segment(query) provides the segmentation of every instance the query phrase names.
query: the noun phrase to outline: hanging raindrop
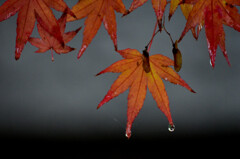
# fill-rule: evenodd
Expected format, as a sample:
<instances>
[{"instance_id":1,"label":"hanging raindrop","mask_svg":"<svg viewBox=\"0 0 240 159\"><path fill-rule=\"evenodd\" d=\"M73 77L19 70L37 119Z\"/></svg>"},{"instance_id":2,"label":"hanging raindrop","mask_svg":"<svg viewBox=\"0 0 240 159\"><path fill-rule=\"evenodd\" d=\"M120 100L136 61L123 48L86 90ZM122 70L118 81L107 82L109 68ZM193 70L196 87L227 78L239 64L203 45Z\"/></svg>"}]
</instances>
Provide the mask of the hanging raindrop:
<instances>
[{"instance_id":1,"label":"hanging raindrop","mask_svg":"<svg viewBox=\"0 0 240 159\"><path fill-rule=\"evenodd\" d=\"M175 129L175 125L173 124L169 124L168 128L169 132L173 132Z\"/></svg>"},{"instance_id":2,"label":"hanging raindrop","mask_svg":"<svg viewBox=\"0 0 240 159\"><path fill-rule=\"evenodd\" d=\"M210 58L210 64L212 68L212 63Z\"/></svg>"}]
</instances>

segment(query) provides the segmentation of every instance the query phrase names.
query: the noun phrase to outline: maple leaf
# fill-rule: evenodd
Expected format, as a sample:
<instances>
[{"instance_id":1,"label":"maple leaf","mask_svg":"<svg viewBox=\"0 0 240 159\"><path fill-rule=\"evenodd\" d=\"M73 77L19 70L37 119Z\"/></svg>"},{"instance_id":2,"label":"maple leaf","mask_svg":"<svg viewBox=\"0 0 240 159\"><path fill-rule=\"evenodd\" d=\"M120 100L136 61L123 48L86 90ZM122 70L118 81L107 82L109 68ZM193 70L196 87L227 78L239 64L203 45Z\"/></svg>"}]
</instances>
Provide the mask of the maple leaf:
<instances>
[{"instance_id":1,"label":"maple leaf","mask_svg":"<svg viewBox=\"0 0 240 159\"><path fill-rule=\"evenodd\" d=\"M186 19L188 19L188 17L191 11L192 11L193 5L194 4L187 4L185 3L180 5L182 12ZM202 23L197 26L197 33L195 29L196 28L191 28L192 33L193 37L197 40L199 36L199 34L204 24L204 21L202 21Z\"/></svg>"},{"instance_id":2,"label":"maple leaf","mask_svg":"<svg viewBox=\"0 0 240 159\"><path fill-rule=\"evenodd\" d=\"M176 10L178 6L178 5L185 4L195 4L197 0L171 0L170 6L169 17L168 17L169 19L169 21ZM186 18L186 14L183 15L185 15ZM182 12L184 13L184 11Z\"/></svg>"},{"instance_id":3,"label":"maple leaf","mask_svg":"<svg viewBox=\"0 0 240 159\"><path fill-rule=\"evenodd\" d=\"M38 27L38 31L41 37L41 39L39 38L34 38L30 37L29 40L30 43L35 46L39 48L40 49L35 52L38 53L43 53L51 49L52 59L54 62L53 53L52 49L53 50L58 54L71 52L71 51L75 50L75 49L66 45L62 46L60 42L54 37L49 34L42 26L38 24L37 27ZM65 44L66 44L72 40L80 30L81 28L81 27L75 30L76 31L72 31L65 33L64 33L66 26L66 21L67 15L65 11L58 21L63 39Z\"/></svg>"},{"instance_id":4,"label":"maple leaf","mask_svg":"<svg viewBox=\"0 0 240 159\"><path fill-rule=\"evenodd\" d=\"M104 104L113 98L117 96L125 91L130 87L128 98L127 123L126 132L126 136L129 138L131 135L131 130L132 124L134 120L138 114L143 105L144 100L146 95L147 87L148 86L150 92L157 103L157 105L160 109L166 116L168 120L170 125L173 126L173 123L169 107L169 102L167 94L163 83L161 79L162 78L174 84L180 85L188 89L189 91L194 92L186 82L170 67L174 65L174 61L167 57L159 54L153 55L151 57L145 49L142 54L134 49L126 49L124 50L120 50L118 51L124 59L117 62L113 64L104 70L97 74L98 75L108 72L121 73L117 79L112 85L106 96L104 98L99 104L97 108L99 108Z\"/></svg>"},{"instance_id":5,"label":"maple leaf","mask_svg":"<svg viewBox=\"0 0 240 159\"><path fill-rule=\"evenodd\" d=\"M186 25L183 31L179 40L180 41L190 29L194 28L198 25L203 25L204 23L208 47L212 67L216 66L215 65L215 62L216 52L218 45L219 45L229 65L231 65L230 64L225 46L225 33L223 29L223 24L227 25L234 28L236 30L240 32L240 14L238 13L238 9L233 5L240 5L238 0L197 0L190 13L189 14Z\"/></svg>"},{"instance_id":6,"label":"maple leaf","mask_svg":"<svg viewBox=\"0 0 240 159\"><path fill-rule=\"evenodd\" d=\"M17 28L16 46L15 49L15 60L19 59L23 49L29 38L33 30L36 19L35 13L36 14L37 14L40 21L39 23L53 36L64 45L63 39L60 32L60 28L54 15L49 7L53 8L59 11L64 11L67 7L68 13L69 13L73 16L74 16L63 0L6 0L0 8L0 22L7 19L12 16L16 14L18 11Z\"/></svg>"},{"instance_id":7,"label":"maple leaf","mask_svg":"<svg viewBox=\"0 0 240 159\"><path fill-rule=\"evenodd\" d=\"M106 29L114 44L115 50L117 50L117 28L116 19L115 15L114 10L123 14L127 11L126 10L122 0L81 0L72 8L72 12L76 15L77 18L75 18L71 16L68 17L67 21L73 21L77 19L80 19L87 17L84 24L85 24L83 40L81 48L78 54L78 58L80 58L97 33L103 21L105 28Z\"/></svg>"},{"instance_id":8,"label":"maple leaf","mask_svg":"<svg viewBox=\"0 0 240 159\"><path fill-rule=\"evenodd\" d=\"M160 31L162 27L162 18L167 4L167 0L152 0L151 3L152 1L152 6L155 12L157 19ZM128 14L137 8L141 6L149 0L133 0L133 1L130 7L126 13L123 15L127 15Z\"/></svg>"}]
</instances>

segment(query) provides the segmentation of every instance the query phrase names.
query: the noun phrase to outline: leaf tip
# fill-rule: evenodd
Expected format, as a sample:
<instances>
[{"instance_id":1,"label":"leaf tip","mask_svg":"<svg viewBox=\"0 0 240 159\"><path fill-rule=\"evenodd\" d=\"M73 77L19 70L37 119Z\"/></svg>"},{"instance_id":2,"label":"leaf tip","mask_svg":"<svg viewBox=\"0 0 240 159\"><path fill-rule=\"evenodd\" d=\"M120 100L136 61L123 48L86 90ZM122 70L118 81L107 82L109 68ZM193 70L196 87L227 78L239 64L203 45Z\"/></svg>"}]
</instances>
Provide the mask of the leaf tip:
<instances>
[{"instance_id":1,"label":"leaf tip","mask_svg":"<svg viewBox=\"0 0 240 159\"><path fill-rule=\"evenodd\" d=\"M80 27L76 30L75 31L77 34L82 28L82 26Z\"/></svg>"},{"instance_id":2,"label":"leaf tip","mask_svg":"<svg viewBox=\"0 0 240 159\"><path fill-rule=\"evenodd\" d=\"M162 19L163 18L157 20L157 21L160 32L161 32L163 28Z\"/></svg>"},{"instance_id":3,"label":"leaf tip","mask_svg":"<svg viewBox=\"0 0 240 159\"><path fill-rule=\"evenodd\" d=\"M127 125L125 136L129 139L130 139L131 135L131 125Z\"/></svg>"},{"instance_id":4,"label":"leaf tip","mask_svg":"<svg viewBox=\"0 0 240 159\"><path fill-rule=\"evenodd\" d=\"M98 73L94 76L98 76L102 74L104 72L102 71Z\"/></svg>"},{"instance_id":5,"label":"leaf tip","mask_svg":"<svg viewBox=\"0 0 240 159\"><path fill-rule=\"evenodd\" d=\"M223 54L229 66L230 68L231 66L231 64L227 54L227 52L224 48L223 53Z\"/></svg>"},{"instance_id":6,"label":"leaf tip","mask_svg":"<svg viewBox=\"0 0 240 159\"><path fill-rule=\"evenodd\" d=\"M78 54L77 59L80 59L83 53L82 52Z\"/></svg>"},{"instance_id":7,"label":"leaf tip","mask_svg":"<svg viewBox=\"0 0 240 159\"><path fill-rule=\"evenodd\" d=\"M227 53L224 53L225 58L229 66L230 68L231 66L231 64L229 59L227 55Z\"/></svg>"},{"instance_id":8,"label":"leaf tip","mask_svg":"<svg viewBox=\"0 0 240 159\"><path fill-rule=\"evenodd\" d=\"M168 19L170 22L172 15L172 14L169 14Z\"/></svg>"},{"instance_id":9,"label":"leaf tip","mask_svg":"<svg viewBox=\"0 0 240 159\"><path fill-rule=\"evenodd\" d=\"M20 55L16 55L15 58L16 61L20 59Z\"/></svg>"},{"instance_id":10,"label":"leaf tip","mask_svg":"<svg viewBox=\"0 0 240 159\"><path fill-rule=\"evenodd\" d=\"M64 10L67 10L65 12L72 16L73 18L77 19L77 16L72 12L70 8L66 7L68 8Z\"/></svg>"},{"instance_id":11,"label":"leaf tip","mask_svg":"<svg viewBox=\"0 0 240 159\"><path fill-rule=\"evenodd\" d=\"M78 54L77 58L80 59L83 54L85 51L87 47L87 45L83 45Z\"/></svg>"},{"instance_id":12,"label":"leaf tip","mask_svg":"<svg viewBox=\"0 0 240 159\"><path fill-rule=\"evenodd\" d=\"M22 47L16 47L15 54L15 60L19 60L19 59L21 55L21 53L23 49Z\"/></svg>"},{"instance_id":13,"label":"leaf tip","mask_svg":"<svg viewBox=\"0 0 240 159\"><path fill-rule=\"evenodd\" d=\"M99 104L97 107L98 110L102 105L106 103L113 98L112 93L110 90L108 93L104 98Z\"/></svg>"},{"instance_id":14,"label":"leaf tip","mask_svg":"<svg viewBox=\"0 0 240 159\"><path fill-rule=\"evenodd\" d=\"M193 93L195 93L197 92L193 90L193 89L189 90Z\"/></svg>"},{"instance_id":15,"label":"leaf tip","mask_svg":"<svg viewBox=\"0 0 240 159\"><path fill-rule=\"evenodd\" d=\"M231 66L231 65L230 61L227 61L229 66L230 68Z\"/></svg>"},{"instance_id":16,"label":"leaf tip","mask_svg":"<svg viewBox=\"0 0 240 159\"><path fill-rule=\"evenodd\" d=\"M210 60L210 64L214 70L215 64L215 57L213 56L211 56Z\"/></svg>"},{"instance_id":17,"label":"leaf tip","mask_svg":"<svg viewBox=\"0 0 240 159\"><path fill-rule=\"evenodd\" d=\"M126 10L125 13L123 13L122 17L124 17L129 14L130 14L131 11L130 10Z\"/></svg>"},{"instance_id":18,"label":"leaf tip","mask_svg":"<svg viewBox=\"0 0 240 159\"><path fill-rule=\"evenodd\" d=\"M100 104L99 104L96 109L98 110L101 106Z\"/></svg>"},{"instance_id":19,"label":"leaf tip","mask_svg":"<svg viewBox=\"0 0 240 159\"><path fill-rule=\"evenodd\" d=\"M116 45L114 45L115 51L118 51L118 46Z\"/></svg>"}]
</instances>

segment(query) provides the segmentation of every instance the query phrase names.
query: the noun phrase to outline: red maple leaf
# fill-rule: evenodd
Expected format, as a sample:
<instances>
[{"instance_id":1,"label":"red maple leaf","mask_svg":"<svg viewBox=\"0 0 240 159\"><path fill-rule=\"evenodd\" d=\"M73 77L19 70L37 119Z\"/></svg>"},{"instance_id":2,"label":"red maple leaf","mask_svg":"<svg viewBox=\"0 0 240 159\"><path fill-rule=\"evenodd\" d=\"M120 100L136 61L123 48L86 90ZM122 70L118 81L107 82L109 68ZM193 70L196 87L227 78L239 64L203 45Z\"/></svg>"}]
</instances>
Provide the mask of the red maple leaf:
<instances>
[{"instance_id":1,"label":"red maple leaf","mask_svg":"<svg viewBox=\"0 0 240 159\"><path fill-rule=\"evenodd\" d=\"M121 13L125 13L126 11L125 7L121 0L81 0L73 7L72 12L76 15L77 19L80 19L87 17L84 24L85 24L83 40L81 48L78 54L78 58L80 58L97 33L103 21L104 25L114 44L115 50L117 50L117 33L116 35L117 29L116 19L115 15L114 10ZM69 17L67 21L72 21L77 20L73 17Z\"/></svg>"},{"instance_id":2,"label":"red maple leaf","mask_svg":"<svg viewBox=\"0 0 240 159\"><path fill-rule=\"evenodd\" d=\"M51 49L52 59L54 62L53 53L52 49L53 50L58 54L66 53L70 52L74 50L75 49L66 45L62 46L60 42L54 37L49 34L42 26L38 24L37 27L38 27L38 31L41 37L41 39L39 38L34 38L30 37L29 40L30 43L35 46L39 48L40 49L35 52L38 53L43 53ZM65 44L66 44L72 40L80 30L81 28L81 27L75 30L76 31L72 31L65 33L64 33L66 26L66 21L67 15L65 11L58 21L63 39Z\"/></svg>"},{"instance_id":3,"label":"red maple leaf","mask_svg":"<svg viewBox=\"0 0 240 159\"><path fill-rule=\"evenodd\" d=\"M170 67L174 65L174 61L165 56L158 54L150 56L146 50L141 53L134 49L127 49L123 50L118 51L124 59L117 62L113 64L104 70L97 74L98 75L108 72L121 73L117 79L112 85L106 96L104 98L99 104L97 108L99 108L107 102L125 91L130 87L128 98L127 123L126 132L126 136L129 138L131 135L131 130L132 124L134 120L138 114L143 105L147 90L147 85L152 95L161 111L165 114L168 120L171 127L174 127L169 107L169 102L167 94L163 83L161 78L174 84L180 85L188 89L189 91L194 92L186 82Z\"/></svg>"},{"instance_id":4,"label":"red maple leaf","mask_svg":"<svg viewBox=\"0 0 240 159\"><path fill-rule=\"evenodd\" d=\"M200 26L204 24L210 58L212 67L216 66L215 65L215 62L216 52L218 45L222 51L229 65L231 65L230 64L225 46L225 33L223 29L223 24L227 25L231 27L240 32L240 14L238 13L238 9L234 6L236 5L240 5L240 1L238 0L192 0L192 1L194 5L190 13L189 14L185 28L179 40L180 41L190 29L194 28L198 25L201 25Z\"/></svg>"},{"instance_id":5,"label":"red maple leaf","mask_svg":"<svg viewBox=\"0 0 240 159\"><path fill-rule=\"evenodd\" d=\"M15 60L19 59L23 49L30 36L32 33L36 19L35 14L39 15L38 16L39 22L44 28L46 30L59 41L64 45L63 39L61 35L60 28L54 15L49 7L53 8L59 11L64 11L67 7L68 13L69 13L73 16L74 16L63 0L6 0L8 1L4 2L2 6L0 6L0 21L1 21L5 20L14 15L18 12L17 27L16 47L15 52Z\"/></svg>"}]
</instances>

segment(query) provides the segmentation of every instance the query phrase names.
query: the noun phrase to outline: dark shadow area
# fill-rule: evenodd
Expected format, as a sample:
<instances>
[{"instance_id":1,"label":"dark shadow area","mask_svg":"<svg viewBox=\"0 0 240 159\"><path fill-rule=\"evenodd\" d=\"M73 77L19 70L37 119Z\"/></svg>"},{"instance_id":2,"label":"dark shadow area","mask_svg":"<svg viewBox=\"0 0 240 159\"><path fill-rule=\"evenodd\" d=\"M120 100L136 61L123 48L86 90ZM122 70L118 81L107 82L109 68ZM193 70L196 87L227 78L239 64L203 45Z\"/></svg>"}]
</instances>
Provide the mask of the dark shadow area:
<instances>
[{"instance_id":1,"label":"dark shadow area","mask_svg":"<svg viewBox=\"0 0 240 159\"><path fill-rule=\"evenodd\" d=\"M1 145L5 145L1 152L6 153L10 156L35 156L54 157L58 156L66 158L96 158L100 157L117 159L124 158L140 159L145 158L162 157L168 155L174 156L177 155L189 155L189 153L197 152L201 155L208 152L212 153L213 152L218 151L222 153L221 150L225 153L231 150L231 151L237 148L236 143L239 143L239 132L224 132L226 133L208 134L194 134L185 136L184 134L180 135L176 135L171 137L167 134L162 134L162 136L154 135L150 137L140 138L132 137L130 140L125 137L118 137L114 134L111 136L107 137L103 135L99 135L94 137L89 136L84 138L80 136L68 136L70 135L62 136L63 135L55 136L43 136L22 134L22 135L11 133L0 133L0 139ZM197 153L192 155L198 155Z\"/></svg>"}]
</instances>

